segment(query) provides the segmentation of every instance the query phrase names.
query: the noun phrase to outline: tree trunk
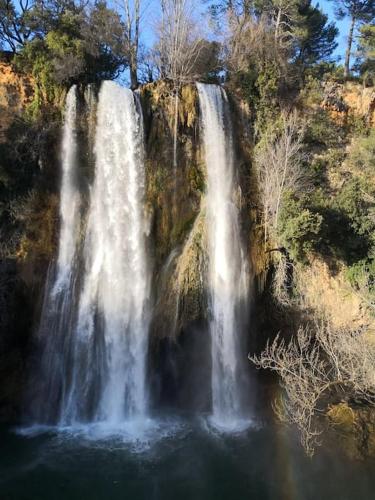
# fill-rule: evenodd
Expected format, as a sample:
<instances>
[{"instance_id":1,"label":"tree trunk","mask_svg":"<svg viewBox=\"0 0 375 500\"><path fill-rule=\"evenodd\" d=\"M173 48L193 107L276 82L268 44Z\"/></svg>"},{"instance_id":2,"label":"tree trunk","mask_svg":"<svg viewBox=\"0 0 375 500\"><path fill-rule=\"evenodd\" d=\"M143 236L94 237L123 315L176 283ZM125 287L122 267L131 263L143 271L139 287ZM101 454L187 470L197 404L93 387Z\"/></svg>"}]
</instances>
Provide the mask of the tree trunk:
<instances>
[{"instance_id":1,"label":"tree trunk","mask_svg":"<svg viewBox=\"0 0 375 500\"><path fill-rule=\"evenodd\" d=\"M130 64L130 69L129 67L130 73L130 78L131 88L132 90L136 90L138 87L137 67L136 65L137 64Z\"/></svg>"},{"instance_id":2,"label":"tree trunk","mask_svg":"<svg viewBox=\"0 0 375 500\"><path fill-rule=\"evenodd\" d=\"M353 16L351 20L350 30L349 31L347 48L345 57L344 78L348 78L350 74L350 59L353 40L354 29L356 20L354 16Z\"/></svg>"},{"instance_id":3,"label":"tree trunk","mask_svg":"<svg viewBox=\"0 0 375 500\"><path fill-rule=\"evenodd\" d=\"M279 34L279 29L281 21L281 8L279 8L276 21L275 30L275 41L278 42Z\"/></svg>"},{"instance_id":4,"label":"tree trunk","mask_svg":"<svg viewBox=\"0 0 375 500\"><path fill-rule=\"evenodd\" d=\"M175 171L175 175L177 175L176 170L177 172L177 146L178 124L178 113L179 95L179 91L178 86L175 90L175 102L174 123L174 127L173 148L173 166Z\"/></svg>"}]
</instances>

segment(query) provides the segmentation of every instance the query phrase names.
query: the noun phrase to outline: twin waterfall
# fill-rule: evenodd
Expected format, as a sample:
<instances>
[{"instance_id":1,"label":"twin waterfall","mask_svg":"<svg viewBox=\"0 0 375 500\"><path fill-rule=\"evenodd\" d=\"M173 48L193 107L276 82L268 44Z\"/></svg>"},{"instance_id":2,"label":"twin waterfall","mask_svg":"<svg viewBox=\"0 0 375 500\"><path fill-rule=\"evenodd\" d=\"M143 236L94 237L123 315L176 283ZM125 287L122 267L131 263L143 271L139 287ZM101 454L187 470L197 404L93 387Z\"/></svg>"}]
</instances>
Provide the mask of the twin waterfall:
<instances>
[{"instance_id":1,"label":"twin waterfall","mask_svg":"<svg viewBox=\"0 0 375 500\"><path fill-rule=\"evenodd\" d=\"M45 390L38 420L64 427L96 422L115 429L125 422L143 420L148 414L146 367L149 326L152 312L150 301L152 275L147 254L147 226L144 215L145 179L143 125L141 108L137 94L114 83L102 82L98 102L94 145L95 175L89 193L88 208L84 209L83 197L80 193L78 177L77 112L78 101L77 90L73 85L67 96L62 145L62 175L60 203L60 230L59 251L56 266L50 270L40 328L40 337L44 347L42 363ZM207 283L212 351L212 422L219 427L229 428L241 415L241 397L238 383L239 335L242 327L240 305L246 301L247 269L240 241L238 210L235 205L236 185L233 161L232 131L225 92L219 86L198 84L207 172L206 214L208 242L208 268Z\"/></svg>"}]
</instances>

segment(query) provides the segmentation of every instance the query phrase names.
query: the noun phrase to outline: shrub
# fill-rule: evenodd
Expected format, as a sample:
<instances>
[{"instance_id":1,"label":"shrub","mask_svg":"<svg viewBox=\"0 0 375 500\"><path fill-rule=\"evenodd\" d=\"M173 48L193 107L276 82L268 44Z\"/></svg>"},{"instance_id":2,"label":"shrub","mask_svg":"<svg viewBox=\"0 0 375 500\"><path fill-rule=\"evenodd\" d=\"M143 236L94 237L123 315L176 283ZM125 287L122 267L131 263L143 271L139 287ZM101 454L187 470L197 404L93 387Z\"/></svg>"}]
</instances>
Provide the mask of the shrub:
<instances>
[{"instance_id":1,"label":"shrub","mask_svg":"<svg viewBox=\"0 0 375 500\"><path fill-rule=\"evenodd\" d=\"M289 195L284 199L283 208L280 217L280 239L283 244L288 250L293 258L299 261L305 261L307 253L313 250L317 245L320 240L320 234L323 217L318 213L314 213L307 208L303 206L302 202Z\"/></svg>"},{"instance_id":2,"label":"shrub","mask_svg":"<svg viewBox=\"0 0 375 500\"><path fill-rule=\"evenodd\" d=\"M354 138L348 159L348 164L354 168L359 174L364 174L373 180L375 169L375 129L371 128L368 134L366 135Z\"/></svg>"}]
</instances>

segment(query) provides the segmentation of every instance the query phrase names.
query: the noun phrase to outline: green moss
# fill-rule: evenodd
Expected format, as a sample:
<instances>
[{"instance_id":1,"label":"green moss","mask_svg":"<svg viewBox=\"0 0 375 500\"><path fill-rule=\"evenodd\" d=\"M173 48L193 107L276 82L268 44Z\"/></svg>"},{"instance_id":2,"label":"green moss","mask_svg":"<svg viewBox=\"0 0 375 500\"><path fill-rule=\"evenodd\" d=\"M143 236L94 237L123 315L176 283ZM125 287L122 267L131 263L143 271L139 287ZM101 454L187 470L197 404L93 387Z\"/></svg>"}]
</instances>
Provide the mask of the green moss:
<instances>
[{"instance_id":1,"label":"green moss","mask_svg":"<svg viewBox=\"0 0 375 500\"><path fill-rule=\"evenodd\" d=\"M193 191L197 192L204 193L206 188L206 182L204 174L201 168L195 164L192 164L189 169L188 173L188 177L190 188Z\"/></svg>"}]
</instances>

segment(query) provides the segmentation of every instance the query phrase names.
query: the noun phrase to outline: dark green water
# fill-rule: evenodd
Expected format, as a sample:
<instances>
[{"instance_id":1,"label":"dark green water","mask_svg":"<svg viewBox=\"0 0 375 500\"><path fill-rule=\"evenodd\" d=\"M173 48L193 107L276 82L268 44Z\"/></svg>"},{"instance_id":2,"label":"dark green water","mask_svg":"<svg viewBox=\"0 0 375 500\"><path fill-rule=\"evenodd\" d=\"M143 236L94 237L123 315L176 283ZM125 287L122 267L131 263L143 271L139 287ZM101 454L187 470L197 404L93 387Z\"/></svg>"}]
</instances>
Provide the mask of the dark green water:
<instances>
[{"instance_id":1,"label":"dark green water","mask_svg":"<svg viewBox=\"0 0 375 500\"><path fill-rule=\"evenodd\" d=\"M87 439L79 435L49 432L25 436L6 429L0 430L0 500L78 500L95 499L220 500L252 499L263 500L370 500L375 498L375 463L346 460L337 449L321 449L312 461L305 457L295 436L285 430L264 426L252 427L239 435L220 435L209 430L203 419L179 419L161 424L147 437L140 441L117 438L102 440Z\"/></svg>"}]
</instances>

